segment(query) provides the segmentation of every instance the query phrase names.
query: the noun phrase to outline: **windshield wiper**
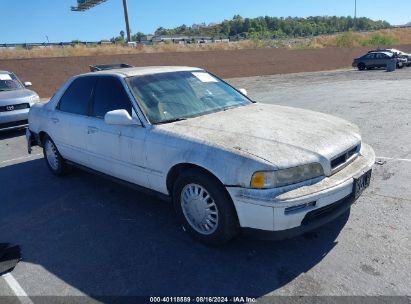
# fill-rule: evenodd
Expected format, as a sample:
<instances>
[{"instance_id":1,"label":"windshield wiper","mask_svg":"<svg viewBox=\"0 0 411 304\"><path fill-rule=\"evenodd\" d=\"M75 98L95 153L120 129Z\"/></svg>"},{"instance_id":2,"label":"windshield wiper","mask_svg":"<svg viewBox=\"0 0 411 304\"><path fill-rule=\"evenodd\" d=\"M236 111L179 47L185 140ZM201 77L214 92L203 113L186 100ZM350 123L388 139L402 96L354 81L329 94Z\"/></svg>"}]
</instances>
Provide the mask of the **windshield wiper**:
<instances>
[{"instance_id":1,"label":"windshield wiper","mask_svg":"<svg viewBox=\"0 0 411 304\"><path fill-rule=\"evenodd\" d=\"M172 119L161 121L155 124L159 125L162 124L166 124L180 121L184 121L188 119L185 118L174 118L176 119Z\"/></svg>"}]
</instances>

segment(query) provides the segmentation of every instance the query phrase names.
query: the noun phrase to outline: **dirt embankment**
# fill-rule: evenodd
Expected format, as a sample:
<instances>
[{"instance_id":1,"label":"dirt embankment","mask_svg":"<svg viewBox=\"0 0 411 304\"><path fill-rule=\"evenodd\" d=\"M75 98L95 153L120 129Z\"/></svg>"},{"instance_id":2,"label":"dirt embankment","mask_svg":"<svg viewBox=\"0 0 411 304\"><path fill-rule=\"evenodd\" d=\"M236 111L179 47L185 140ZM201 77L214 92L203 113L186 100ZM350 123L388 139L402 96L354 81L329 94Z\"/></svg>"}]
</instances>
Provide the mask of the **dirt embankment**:
<instances>
[{"instance_id":1,"label":"dirt embankment","mask_svg":"<svg viewBox=\"0 0 411 304\"><path fill-rule=\"evenodd\" d=\"M41 97L49 97L71 76L82 73L88 72L88 65L111 63L125 63L137 66L180 65L204 68L224 78L228 78L303 72L330 70L351 66L352 59L366 52L369 48L334 48L294 50L272 49L262 49L227 51L184 52L164 53L154 53L130 55L119 55L101 56L21 59L0 60L0 70L14 71L23 81L33 81L33 90L37 91ZM411 52L411 45L396 46L403 51Z\"/></svg>"}]
</instances>

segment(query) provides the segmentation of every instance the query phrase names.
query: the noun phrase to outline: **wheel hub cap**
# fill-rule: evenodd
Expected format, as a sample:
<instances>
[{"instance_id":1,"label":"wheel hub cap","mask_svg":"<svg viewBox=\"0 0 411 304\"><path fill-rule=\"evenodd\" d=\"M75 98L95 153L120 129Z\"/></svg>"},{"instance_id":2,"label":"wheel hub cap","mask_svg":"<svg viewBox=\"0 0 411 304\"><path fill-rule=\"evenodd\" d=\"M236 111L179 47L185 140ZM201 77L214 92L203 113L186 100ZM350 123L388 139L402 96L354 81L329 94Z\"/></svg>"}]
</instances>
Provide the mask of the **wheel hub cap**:
<instances>
[{"instance_id":1,"label":"wheel hub cap","mask_svg":"<svg viewBox=\"0 0 411 304\"><path fill-rule=\"evenodd\" d=\"M217 230L219 217L217 206L214 200L205 188L196 184L189 184L184 187L181 193L181 197L180 201L184 216L192 228L201 234L205 235L209 235L213 233Z\"/></svg>"},{"instance_id":2,"label":"wheel hub cap","mask_svg":"<svg viewBox=\"0 0 411 304\"><path fill-rule=\"evenodd\" d=\"M57 170L59 165L58 154L57 156L57 151L53 143L49 140L47 140L45 144L46 156L47 160L49 164L53 170Z\"/></svg>"}]
</instances>

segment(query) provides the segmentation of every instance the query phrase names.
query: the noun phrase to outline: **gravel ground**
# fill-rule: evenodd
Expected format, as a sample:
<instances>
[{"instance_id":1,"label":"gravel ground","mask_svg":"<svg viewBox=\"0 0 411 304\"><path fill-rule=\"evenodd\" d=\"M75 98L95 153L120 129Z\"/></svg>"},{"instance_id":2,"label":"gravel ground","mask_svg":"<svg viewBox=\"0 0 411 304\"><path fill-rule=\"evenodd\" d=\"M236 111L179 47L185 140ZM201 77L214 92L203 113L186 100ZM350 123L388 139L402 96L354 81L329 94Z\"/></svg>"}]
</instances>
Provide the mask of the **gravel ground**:
<instances>
[{"instance_id":1,"label":"gravel ground","mask_svg":"<svg viewBox=\"0 0 411 304\"><path fill-rule=\"evenodd\" d=\"M360 126L364 140L373 146L381 164L375 166L371 186L347 214L317 231L295 239L279 242L263 242L241 238L221 248L209 248L192 241L180 228L169 205L161 201L93 175L76 170L71 175L61 179L52 176L47 169L39 149L35 149L32 156L27 157L23 132L0 133L0 182L2 186L0 226L1 241L21 245L23 258L12 274L29 296L54 295L87 295L93 297L112 295L209 295L245 295L259 297L270 295L388 296L411 295L411 243L410 239L411 221L411 159L411 68L392 73L380 71L358 72L352 70L230 79L231 84L246 88L253 100L305 108L336 115L354 122ZM8 290L0 279L0 295Z\"/></svg>"}]
</instances>

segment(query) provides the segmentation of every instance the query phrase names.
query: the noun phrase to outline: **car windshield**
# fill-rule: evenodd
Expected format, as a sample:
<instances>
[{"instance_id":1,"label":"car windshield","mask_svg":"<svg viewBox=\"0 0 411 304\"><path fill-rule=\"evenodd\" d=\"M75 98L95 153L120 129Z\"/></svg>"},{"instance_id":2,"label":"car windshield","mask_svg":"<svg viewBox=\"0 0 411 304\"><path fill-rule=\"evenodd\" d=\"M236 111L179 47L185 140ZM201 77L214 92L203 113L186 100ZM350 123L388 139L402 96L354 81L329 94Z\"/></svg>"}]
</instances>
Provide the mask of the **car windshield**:
<instances>
[{"instance_id":1,"label":"car windshield","mask_svg":"<svg viewBox=\"0 0 411 304\"><path fill-rule=\"evenodd\" d=\"M189 71L173 72L131 77L127 79L128 84L131 90L138 101L150 122L154 124L161 124L199 116L232 108L247 105L252 103L249 99L221 80L203 70L198 71Z\"/></svg>"},{"instance_id":2,"label":"car windshield","mask_svg":"<svg viewBox=\"0 0 411 304\"><path fill-rule=\"evenodd\" d=\"M0 91L9 91L21 89L23 88L23 86L17 77L12 73L0 73Z\"/></svg>"}]
</instances>

